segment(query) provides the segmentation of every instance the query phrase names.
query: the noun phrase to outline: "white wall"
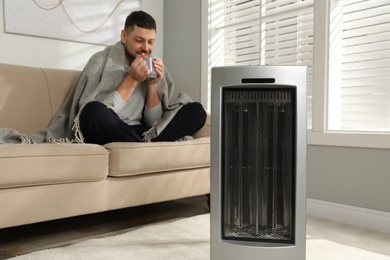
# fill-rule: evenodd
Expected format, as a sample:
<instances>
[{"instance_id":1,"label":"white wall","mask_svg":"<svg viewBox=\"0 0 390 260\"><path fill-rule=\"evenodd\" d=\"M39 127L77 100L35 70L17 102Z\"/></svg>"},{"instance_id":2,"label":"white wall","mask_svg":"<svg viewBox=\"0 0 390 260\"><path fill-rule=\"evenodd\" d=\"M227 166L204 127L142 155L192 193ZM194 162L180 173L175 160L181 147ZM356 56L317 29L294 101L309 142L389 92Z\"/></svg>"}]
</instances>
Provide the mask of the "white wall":
<instances>
[{"instance_id":1,"label":"white wall","mask_svg":"<svg viewBox=\"0 0 390 260\"><path fill-rule=\"evenodd\" d=\"M6 63L10 64L31 66L38 67L66 69L74 69L81 70L93 54L105 48L105 46L87 44L36 37L19 35L15 34L4 33L4 27L3 0L0 0L0 41L1 45L0 52L0 63ZM142 9L151 14L156 20L158 27L157 39L155 51L155 55L163 58L163 1L151 0L143 0L142 5ZM120 31L118 31L118 42L120 39Z\"/></svg>"},{"instance_id":2,"label":"white wall","mask_svg":"<svg viewBox=\"0 0 390 260\"><path fill-rule=\"evenodd\" d=\"M351 147L319 146L309 145L307 152L307 194L309 198L319 200L376 210L390 213L390 205L389 201L390 195L390 149L384 149L361 148Z\"/></svg>"},{"instance_id":3,"label":"white wall","mask_svg":"<svg viewBox=\"0 0 390 260\"><path fill-rule=\"evenodd\" d=\"M165 29L164 56L164 62L175 84L175 95L181 92L189 94L194 101L202 102L202 74L202 67L202 2L208 2L201 0L164 0L164 25Z\"/></svg>"}]
</instances>

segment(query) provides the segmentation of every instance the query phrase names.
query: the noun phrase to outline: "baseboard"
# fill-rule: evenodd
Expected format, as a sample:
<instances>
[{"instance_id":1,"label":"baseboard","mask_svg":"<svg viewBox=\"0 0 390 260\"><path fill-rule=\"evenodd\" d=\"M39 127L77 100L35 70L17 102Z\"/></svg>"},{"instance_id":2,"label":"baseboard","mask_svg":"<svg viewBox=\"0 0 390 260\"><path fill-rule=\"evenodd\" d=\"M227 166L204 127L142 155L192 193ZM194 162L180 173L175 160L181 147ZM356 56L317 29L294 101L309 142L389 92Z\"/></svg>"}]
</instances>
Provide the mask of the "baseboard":
<instances>
[{"instance_id":1,"label":"baseboard","mask_svg":"<svg viewBox=\"0 0 390 260\"><path fill-rule=\"evenodd\" d=\"M379 211L375 210L352 206L341 204L318 200L312 199L307 199L307 213L308 215L333 221L347 224L361 228L377 231L383 233L390 234L390 212Z\"/></svg>"}]
</instances>

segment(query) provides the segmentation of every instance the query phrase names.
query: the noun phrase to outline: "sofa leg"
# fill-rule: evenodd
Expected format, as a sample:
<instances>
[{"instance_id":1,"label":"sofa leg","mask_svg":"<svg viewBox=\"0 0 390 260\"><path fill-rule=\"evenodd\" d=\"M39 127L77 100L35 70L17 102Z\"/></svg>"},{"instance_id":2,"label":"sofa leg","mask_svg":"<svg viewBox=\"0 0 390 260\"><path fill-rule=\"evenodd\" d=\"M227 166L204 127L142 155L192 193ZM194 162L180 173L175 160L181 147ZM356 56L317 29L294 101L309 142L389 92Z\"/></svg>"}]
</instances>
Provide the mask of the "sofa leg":
<instances>
[{"instance_id":1,"label":"sofa leg","mask_svg":"<svg viewBox=\"0 0 390 260\"><path fill-rule=\"evenodd\" d=\"M210 194L206 194L207 199L207 203L210 210Z\"/></svg>"}]
</instances>

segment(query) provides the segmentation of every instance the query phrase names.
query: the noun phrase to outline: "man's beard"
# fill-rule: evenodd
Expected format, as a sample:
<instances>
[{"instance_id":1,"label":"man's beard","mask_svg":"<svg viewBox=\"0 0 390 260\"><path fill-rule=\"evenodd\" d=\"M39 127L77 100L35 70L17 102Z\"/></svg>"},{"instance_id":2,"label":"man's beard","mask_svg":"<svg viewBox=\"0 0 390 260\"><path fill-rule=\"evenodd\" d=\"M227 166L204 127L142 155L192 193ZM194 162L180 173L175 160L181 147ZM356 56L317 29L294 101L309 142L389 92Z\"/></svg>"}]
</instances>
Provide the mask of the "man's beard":
<instances>
[{"instance_id":1,"label":"man's beard","mask_svg":"<svg viewBox=\"0 0 390 260\"><path fill-rule=\"evenodd\" d=\"M125 52L126 57L127 57L131 64L135 59L136 57L129 52L126 47L127 46L124 46Z\"/></svg>"},{"instance_id":2,"label":"man's beard","mask_svg":"<svg viewBox=\"0 0 390 260\"><path fill-rule=\"evenodd\" d=\"M128 50L126 46L127 45L124 45L125 53L126 56L130 62L131 63L135 60L136 56L132 55ZM147 56L148 54L146 51L142 50L139 51L137 51L136 54L141 55L139 54L145 53Z\"/></svg>"}]
</instances>

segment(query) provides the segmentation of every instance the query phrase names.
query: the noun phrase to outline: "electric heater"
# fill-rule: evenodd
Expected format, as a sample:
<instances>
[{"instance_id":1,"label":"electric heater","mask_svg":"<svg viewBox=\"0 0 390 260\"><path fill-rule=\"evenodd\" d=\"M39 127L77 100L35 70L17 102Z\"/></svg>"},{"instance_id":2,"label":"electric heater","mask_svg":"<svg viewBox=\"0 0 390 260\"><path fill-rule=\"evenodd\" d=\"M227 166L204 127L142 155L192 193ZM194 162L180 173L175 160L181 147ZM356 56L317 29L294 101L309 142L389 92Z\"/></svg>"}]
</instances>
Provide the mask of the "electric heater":
<instances>
[{"instance_id":1,"label":"electric heater","mask_svg":"<svg viewBox=\"0 0 390 260\"><path fill-rule=\"evenodd\" d=\"M306 67L298 66L232 66L212 68L211 133L211 260L234 260L257 259L272 260L276 259L287 260L305 260L306 230Z\"/></svg>"}]
</instances>

